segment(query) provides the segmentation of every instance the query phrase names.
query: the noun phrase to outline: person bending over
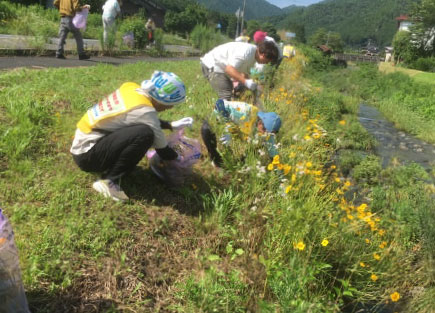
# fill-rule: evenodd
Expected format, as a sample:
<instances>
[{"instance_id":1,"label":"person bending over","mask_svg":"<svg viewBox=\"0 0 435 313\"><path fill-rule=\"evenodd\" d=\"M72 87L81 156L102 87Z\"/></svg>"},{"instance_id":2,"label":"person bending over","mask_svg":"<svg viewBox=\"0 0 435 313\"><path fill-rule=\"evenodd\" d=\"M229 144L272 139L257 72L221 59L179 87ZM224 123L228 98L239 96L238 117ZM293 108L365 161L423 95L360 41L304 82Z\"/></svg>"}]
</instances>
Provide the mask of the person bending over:
<instances>
[{"instance_id":1,"label":"person bending over","mask_svg":"<svg viewBox=\"0 0 435 313\"><path fill-rule=\"evenodd\" d=\"M119 185L120 178L134 169L150 147L154 147L159 155L164 160L175 160L178 156L176 152L169 147L162 129L171 129L190 125L193 119L189 118L170 123L159 119L157 113L171 108L185 100L185 85L177 75L169 72L155 71L150 80L143 81L141 85L131 82L124 83L115 91L102 100L91 107L83 116L77 124L75 135L70 151L75 162L82 171L101 173L101 178L93 183L93 188L98 192L117 201L129 200Z\"/></svg>"}]
</instances>

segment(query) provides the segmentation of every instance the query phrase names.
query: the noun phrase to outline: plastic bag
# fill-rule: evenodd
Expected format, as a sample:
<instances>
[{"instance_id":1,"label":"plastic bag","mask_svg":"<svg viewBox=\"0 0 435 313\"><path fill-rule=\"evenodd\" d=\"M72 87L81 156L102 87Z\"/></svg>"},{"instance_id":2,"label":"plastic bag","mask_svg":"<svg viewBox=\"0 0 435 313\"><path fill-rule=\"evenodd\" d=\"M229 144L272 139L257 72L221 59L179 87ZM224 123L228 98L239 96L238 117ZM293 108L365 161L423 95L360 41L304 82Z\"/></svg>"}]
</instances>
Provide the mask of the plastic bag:
<instances>
[{"instance_id":1,"label":"plastic bag","mask_svg":"<svg viewBox=\"0 0 435 313\"><path fill-rule=\"evenodd\" d=\"M124 34L122 38L123 39L123 43L129 47L129 48L133 48L134 46L134 36L133 32L128 32Z\"/></svg>"},{"instance_id":2,"label":"plastic bag","mask_svg":"<svg viewBox=\"0 0 435 313\"><path fill-rule=\"evenodd\" d=\"M14 234L11 225L6 217L2 214L2 210L0 208L0 313L30 313L22 282L17 249L14 240Z\"/></svg>"},{"instance_id":3,"label":"plastic bag","mask_svg":"<svg viewBox=\"0 0 435 313\"><path fill-rule=\"evenodd\" d=\"M199 141L195 139L189 138L184 135L184 129L180 129L178 132L174 132L168 139L168 146L175 150L179 156L179 159L171 161L165 161L161 159L154 149L147 152L147 156L149 160L150 166L155 175L169 185L176 186L182 185L187 177L192 174L192 166L198 161L201 156L201 145Z\"/></svg>"},{"instance_id":4,"label":"plastic bag","mask_svg":"<svg viewBox=\"0 0 435 313\"><path fill-rule=\"evenodd\" d=\"M72 22L75 27L79 29L85 29L86 27L87 18L89 11L89 9L85 8L84 7L81 11L77 12L73 18Z\"/></svg>"}]
</instances>

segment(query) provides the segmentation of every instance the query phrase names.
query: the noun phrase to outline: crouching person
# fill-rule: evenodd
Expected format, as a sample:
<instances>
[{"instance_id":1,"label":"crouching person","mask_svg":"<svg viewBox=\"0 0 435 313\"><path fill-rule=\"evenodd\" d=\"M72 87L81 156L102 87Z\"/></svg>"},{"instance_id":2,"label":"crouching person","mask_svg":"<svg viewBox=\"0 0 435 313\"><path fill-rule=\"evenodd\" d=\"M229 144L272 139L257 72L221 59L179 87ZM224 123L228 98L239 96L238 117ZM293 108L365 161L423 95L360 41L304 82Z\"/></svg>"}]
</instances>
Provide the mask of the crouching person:
<instances>
[{"instance_id":1,"label":"crouching person","mask_svg":"<svg viewBox=\"0 0 435 313\"><path fill-rule=\"evenodd\" d=\"M232 139L230 134L239 132L245 136L253 137L259 136L270 157L274 157L277 153L275 142L275 135L279 130L281 126L281 118L274 112L260 112L256 106L244 102L230 101L220 99L216 102L214 111L218 116L218 121L226 123L225 133L220 138L220 142L224 145L228 145ZM223 163L222 157L217 148L217 140L215 134L206 120L202 125L201 130L201 136L210 156L212 163L215 167L222 167Z\"/></svg>"},{"instance_id":2,"label":"crouching person","mask_svg":"<svg viewBox=\"0 0 435 313\"><path fill-rule=\"evenodd\" d=\"M170 129L180 127L180 121L169 123L159 119L157 113L169 109L185 100L185 85L177 75L169 72L155 71L150 80L143 81L141 85L131 82L123 83L121 87L89 109L77 124L74 140L70 151L76 164L84 171L101 173L101 178L93 183L93 188L98 192L117 201L124 201L129 199L119 185L120 178L134 169L150 147L154 147L159 155L164 160L175 160L178 156L176 152L169 147L162 129Z\"/></svg>"}]
</instances>

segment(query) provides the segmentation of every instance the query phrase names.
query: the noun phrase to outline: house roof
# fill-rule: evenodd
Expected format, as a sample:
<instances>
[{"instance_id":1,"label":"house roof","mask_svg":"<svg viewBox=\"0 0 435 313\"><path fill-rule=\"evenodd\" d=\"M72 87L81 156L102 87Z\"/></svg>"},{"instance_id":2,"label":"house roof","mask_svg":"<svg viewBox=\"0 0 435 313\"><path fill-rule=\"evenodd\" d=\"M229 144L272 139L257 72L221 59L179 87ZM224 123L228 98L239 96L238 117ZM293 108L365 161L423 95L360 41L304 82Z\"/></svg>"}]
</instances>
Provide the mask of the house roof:
<instances>
[{"instance_id":1,"label":"house roof","mask_svg":"<svg viewBox=\"0 0 435 313\"><path fill-rule=\"evenodd\" d=\"M162 11L166 11L166 9L161 5L156 2L157 1L151 0L127 0L130 2L135 4L139 6L149 6L154 8L155 9Z\"/></svg>"},{"instance_id":2,"label":"house roof","mask_svg":"<svg viewBox=\"0 0 435 313\"><path fill-rule=\"evenodd\" d=\"M321 45L317 47L324 52L329 52L333 51L327 46L325 45Z\"/></svg>"},{"instance_id":3,"label":"house roof","mask_svg":"<svg viewBox=\"0 0 435 313\"><path fill-rule=\"evenodd\" d=\"M399 21L405 21L409 20L409 19L408 15L401 15L398 17L396 17L396 20Z\"/></svg>"}]
</instances>

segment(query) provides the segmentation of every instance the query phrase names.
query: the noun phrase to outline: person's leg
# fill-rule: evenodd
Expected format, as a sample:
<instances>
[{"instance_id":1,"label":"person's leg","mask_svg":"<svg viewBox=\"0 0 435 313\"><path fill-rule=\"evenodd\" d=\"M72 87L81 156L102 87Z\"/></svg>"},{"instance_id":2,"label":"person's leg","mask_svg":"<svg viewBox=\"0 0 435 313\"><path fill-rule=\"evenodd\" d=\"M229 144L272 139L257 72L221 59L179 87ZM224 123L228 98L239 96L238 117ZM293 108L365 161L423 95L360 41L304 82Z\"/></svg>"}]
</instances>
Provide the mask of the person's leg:
<instances>
[{"instance_id":1,"label":"person's leg","mask_svg":"<svg viewBox=\"0 0 435 313\"><path fill-rule=\"evenodd\" d=\"M217 150L217 143L216 136L213 132L208 122L204 121L201 127L201 136L204 143L206 147L213 164L217 167L222 167L223 163L222 157L221 156Z\"/></svg>"},{"instance_id":2,"label":"person's leg","mask_svg":"<svg viewBox=\"0 0 435 313\"><path fill-rule=\"evenodd\" d=\"M73 34L76 41L78 55L84 55L84 47L83 38L80 29L76 28L73 24L72 22L72 18L69 18L68 28Z\"/></svg>"},{"instance_id":3,"label":"person's leg","mask_svg":"<svg viewBox=\"0 0 435 313\"><path fill-rule=\"evenodd\" d=\"M231 80L228 76L223 73L219 73L213 72L209 74L209 80L212 87L218 94L219 99L231 100L233 88L233 85Z\"/></svg>"},{"instance_id":4,"label":"person's leg","mask_svg":"<svg viewBox=\"0 0 435 313\"><path fill-rule=\"evenodd\" d=\"M103 178L110 179L115 181L126 173L130 172L143 157L154 141L154 134L151 128L146 125L135 125L123 128L109 134L99 140L93 148L84 155L73 158L82 170L89 172L104 172Z\"/></svg>"},{"instance_id":5,"label":"person's leg","mask_svg":"<svg viewBox=\"0 0 435 313\"><path fill-rule=\"evenodd\" d=\"M102 18L103 28L103 38L104 44L107 44L108 32L108 25L106 20L103 16Z\"/></svg>"},{"instance_id":6,"label":"person's leg","mask_svg":"<svg viewBox=\"0 0 435 313\"><path fill-rule=\"evenodd\" d=\"M59 29L59 39L57 47L56 56L57 57L63 57L64 55L64 47L65 41L69 31L68 24L68 18L66 17L61 17L61 19Z\"/></svg>"}]
</instances>

